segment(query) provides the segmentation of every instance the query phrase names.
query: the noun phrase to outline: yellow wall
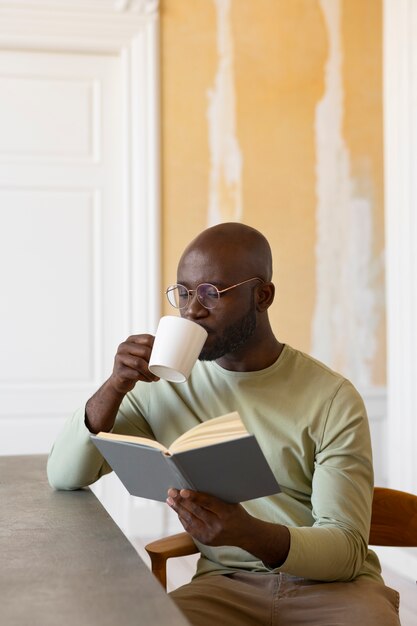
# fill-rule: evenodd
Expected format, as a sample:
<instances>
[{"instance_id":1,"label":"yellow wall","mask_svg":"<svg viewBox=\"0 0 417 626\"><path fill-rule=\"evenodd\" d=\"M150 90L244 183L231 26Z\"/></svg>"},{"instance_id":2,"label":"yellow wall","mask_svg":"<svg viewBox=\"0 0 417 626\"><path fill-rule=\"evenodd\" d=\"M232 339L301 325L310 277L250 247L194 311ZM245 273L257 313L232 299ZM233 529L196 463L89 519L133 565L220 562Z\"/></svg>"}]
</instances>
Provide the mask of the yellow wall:
<instances>
[{"instance_id":1,"label":"yellow wall","mask_svg":"<svg viewBox=\"0 0 417 626\"><path fill-rule=\"evenodd\" d=\"M344 133L351 156L353 176L362 193L370 198L373 213L372 272L375 277L375 289L378 302L376 307L377 329L375 356L372 363L373 379L377 384L385 384L386 344L386 325L384 299L384 192L382 82L382 0L362 2L358 0L344 0L343 5L344 20L342 34L344 41L345 58L343 75L346 97L344 127Z\"/></svg>"},{"instance_id":2,"label":"yellow wall","mask_svg":"<svg viewBox=\"0 0 417 626\"><path fill-rule=\"evenodd\" d=\"M215 221L240 220L262 230L270 240L275 260L276 303L270 314L278 339L315 354L363 386L385 384L385 334L383 300L383 201L381 51L381 0L161 0L163 285L175 280L177 259L183 248L194 235Z\"/></svg>"}]
</instances>

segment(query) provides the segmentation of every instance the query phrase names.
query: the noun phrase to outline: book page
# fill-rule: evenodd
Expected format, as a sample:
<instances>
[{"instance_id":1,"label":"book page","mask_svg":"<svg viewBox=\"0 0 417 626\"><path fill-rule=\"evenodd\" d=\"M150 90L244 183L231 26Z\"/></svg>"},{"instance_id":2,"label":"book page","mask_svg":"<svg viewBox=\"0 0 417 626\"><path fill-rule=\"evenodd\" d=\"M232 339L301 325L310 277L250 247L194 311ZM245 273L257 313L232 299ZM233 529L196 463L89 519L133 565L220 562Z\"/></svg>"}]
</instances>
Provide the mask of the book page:
<instances>
[{"instance_id":1,"label":"book page","mask_svg":"<svg viewBox=\"0 0 417 626\"><path fill-rule=\"evenodd\" d=\"M152 447L160 450L165 453L169 453L168 452L167 448L162 444L154 440L148 438L129 435L118 434L114 433L104 432L100 432L96 435L101 438L116 441L131 443L139 445L143 445L148 447Z\"/></svg>"},{"instance_id":2,"label":"book page","mask_svg":"<svg viewBox=\"0 0 417 626\"><path fill-rule=\"evenodd\" d=\"M174 441L169 448L170 453L178 452L210 445L226 441L240 438L249 435L242 421L238 412L234 412L219 417L208 420L192 428Z\"/></svg>"}]
</instances>

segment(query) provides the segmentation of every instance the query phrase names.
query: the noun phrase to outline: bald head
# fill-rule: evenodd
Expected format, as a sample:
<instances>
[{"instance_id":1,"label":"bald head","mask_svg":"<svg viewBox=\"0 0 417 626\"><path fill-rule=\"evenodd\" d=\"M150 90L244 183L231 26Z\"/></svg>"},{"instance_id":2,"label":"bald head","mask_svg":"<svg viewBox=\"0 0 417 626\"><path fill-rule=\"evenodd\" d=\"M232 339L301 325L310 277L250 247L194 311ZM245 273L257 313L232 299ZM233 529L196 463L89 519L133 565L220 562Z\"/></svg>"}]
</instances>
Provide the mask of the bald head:
<instances>
[{"instance_id":1,"label":"bald head","mask_svg":"<svg viewBox=\"0 0 417 626\"><path fill-rule=\"evenodd\" d=\"M282 347L275 337L269 321L268 310L274 300L275 288L272 282L272 257L270 247L265 237L256 229L240 223L231 222L216 225L201 232L186 248L179 262L177 276L177 283L188 290L189 295L188 304L181 309L181 315L202 325L208 331L208 338L200 356L201 360L213 360L226 369L238 371L255 371L269 366L276 360ZM213 285L221 295L215 293L214 289L209 290L210 300L205 297L206 291L201 294L201 287Z\"/></svg>"},{"instance_id":2,"label":"bald head","mask_svg":"<svg viewBox=\"0 0 417 626\"><path fill-rule=\"evenodd\" d=\"M209 263L210 257L220 263L236 276L236 280L240 279L242 275L248 276L257 276L268 282L272 279L272 256L270 247L266 238L258 230L240 223L230 222L216 225L201 232L186 248L180 260L180 267L186 258L192 257L196 254L203 254Z\"/></svg>"}]
</instances>

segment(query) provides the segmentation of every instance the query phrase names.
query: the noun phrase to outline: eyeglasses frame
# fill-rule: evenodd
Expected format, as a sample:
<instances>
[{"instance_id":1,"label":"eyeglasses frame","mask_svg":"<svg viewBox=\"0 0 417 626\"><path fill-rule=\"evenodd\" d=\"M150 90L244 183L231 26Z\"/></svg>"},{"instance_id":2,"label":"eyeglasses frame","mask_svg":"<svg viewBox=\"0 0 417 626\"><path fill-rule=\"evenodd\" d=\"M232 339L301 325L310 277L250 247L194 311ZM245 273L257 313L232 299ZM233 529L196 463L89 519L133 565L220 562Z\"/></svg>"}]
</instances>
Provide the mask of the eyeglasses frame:
<instances>
[{"instance_id":1,"label":"eyeglasses frame","mask_svg":"<svg viewBox=\"0 0 417 626\"><path fill-rule=\"evenodd\" d=\"M194 289L189 289L180 283L176 283L168 286L165 292L167 298L170 305L179 310L182 310L188 307L193 298L192 294L196 294L199 287L203 285L209 285L217 290L218 296L216 303L213 307L208 307L203 304L197 297L199 303L205 308L209 310L216 308L217 303L220 299L220 295L226 292L253 280L258 280L264 283L265 281L259 277L253 277L228 287L220 290L214 284L205 282L200 284ZM188 293L188 299L186 304L181 307L177 307L170 302L168 295L169 290L179 286L183 287Z\"/></svg>"}]
</instances>

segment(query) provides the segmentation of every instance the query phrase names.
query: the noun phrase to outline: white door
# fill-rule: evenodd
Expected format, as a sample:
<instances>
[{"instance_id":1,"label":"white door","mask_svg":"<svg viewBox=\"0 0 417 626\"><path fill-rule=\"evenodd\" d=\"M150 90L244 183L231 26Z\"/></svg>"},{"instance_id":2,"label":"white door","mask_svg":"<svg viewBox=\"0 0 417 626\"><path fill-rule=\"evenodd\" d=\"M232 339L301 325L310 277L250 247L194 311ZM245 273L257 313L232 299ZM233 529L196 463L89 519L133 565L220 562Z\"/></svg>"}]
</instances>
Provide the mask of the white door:
<instances>
[{"instance_id":1,"label":"white door","mask_svg":"<svg viewBox=\"0 0 417 626\"><path fill-rule=\"evenodd\" d=\"M110 373L117 344L131 332L154 330L159 315L158 78L158 3L154 0L143 0L140 4L97 0L60 0L41 5L31 0L20 0L13 5L0 6L0 222L0 454L47 453L65 418L88 398ZM159 507L129 496L113 474L100 482L94 490L123 529L133 535L147 535L166 526L166 513Z\"/></svg>"},{"instance_id":2,"label":"white door","mask_svg":"<svg viewBox=\"0 0 417 626\"><path fill-rule=\"evenodd\" d=\"M119 57L39 52L4 52L0 52L0 250L1 300L0 348L1 422L0 453L28 453L48 450L65 416L84 401L110 371L114 350L127 330L126 258L122 136L121 62Z\"/></svg>"}]
</instances>

